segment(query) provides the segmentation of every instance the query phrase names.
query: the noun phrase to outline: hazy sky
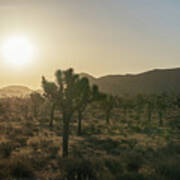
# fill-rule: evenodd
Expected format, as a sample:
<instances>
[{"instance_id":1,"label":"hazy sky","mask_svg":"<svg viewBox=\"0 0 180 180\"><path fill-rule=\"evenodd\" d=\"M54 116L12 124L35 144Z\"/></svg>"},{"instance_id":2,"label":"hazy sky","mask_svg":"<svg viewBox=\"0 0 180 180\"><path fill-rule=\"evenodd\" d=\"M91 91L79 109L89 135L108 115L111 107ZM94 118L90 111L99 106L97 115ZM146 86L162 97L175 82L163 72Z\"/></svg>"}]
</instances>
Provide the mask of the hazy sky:
<instances>
[{"instance_id":1,"label":"hazy sky","mask_svg":"<svg viewBox=\"0 0 180 180\"><path fill-rule=\"evenodd\" d=\"M38 51L32 63L22 68L11 67L4 63L2 55L0 53L0 86L12 84L24 84L30 87L36 88L40 85L41 75L45 75L51 78L54 74L54 71L59 68L65 69L72 66L78 72L86 72L98 77L107 74L115 74L136 73L156 68L163 68L180 67L180 0L0 0L0 47L11 35L23 35L29 38Z\"/></svg>"}]
</instances>

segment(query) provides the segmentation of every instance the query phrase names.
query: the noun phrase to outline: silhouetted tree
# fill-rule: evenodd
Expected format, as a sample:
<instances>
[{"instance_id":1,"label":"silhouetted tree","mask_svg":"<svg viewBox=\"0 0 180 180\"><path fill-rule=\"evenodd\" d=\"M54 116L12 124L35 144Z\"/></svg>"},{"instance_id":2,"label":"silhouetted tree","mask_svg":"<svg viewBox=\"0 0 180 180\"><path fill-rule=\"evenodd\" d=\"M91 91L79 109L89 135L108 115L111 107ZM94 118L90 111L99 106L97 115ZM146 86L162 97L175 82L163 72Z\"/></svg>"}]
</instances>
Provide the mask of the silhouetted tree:
<instances>
[{"instance_id":1,"label":"silhouetted tree","mask_svg":"<svg viewBox=\"0 0 180 180\"><path fill-rule=\"evenodd\" d=\"M69 132L69 128L70 122L72 118L75 111L77 111L78 107L80 103L81 90L79 89L80 85L80 81L81 81L78 75L74 73L73 69L69 69L65 71L58 70L55 74L56 78L56 83L53 85L57 87L57 93L58 105L59 109L62 113L63 119L63 157L67 157L68 156L68 152ZM43 78L44 83L48 86L48 84L45 78Z\"/></svg>"}]
</instances>

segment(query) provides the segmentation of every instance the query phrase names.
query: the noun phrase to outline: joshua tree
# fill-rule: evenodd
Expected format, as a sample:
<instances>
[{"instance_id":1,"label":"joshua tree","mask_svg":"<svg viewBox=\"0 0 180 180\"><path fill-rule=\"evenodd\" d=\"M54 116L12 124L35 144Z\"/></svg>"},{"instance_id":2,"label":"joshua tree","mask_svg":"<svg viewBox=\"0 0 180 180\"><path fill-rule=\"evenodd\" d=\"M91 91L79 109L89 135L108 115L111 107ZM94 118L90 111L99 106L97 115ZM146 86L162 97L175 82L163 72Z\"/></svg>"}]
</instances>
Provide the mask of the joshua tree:
<instances>
[{"instance_id":1,"label":"joshua tree","mask_svg":"<svg viewBox=\"0 0 180 180\"><path fill-rule=\"evenodd\" d=\"M41 96L42 95L37 92L34 92L30 94L31 101L32 103L33 113L34 117L37 117L38 115L38 113L40 106L44 101L43 97Z\"/></svg>"},{"instance_id":2,"label":"joshua tree","mask_svg":"<svg viewBox=\"0 0 180 180\"><path fill-rule=\"evenodd\" d=\"M105 113L106 117L106 123L108 124L110 123L110 119L112 114L112 111L115 105L115 98L111 95L101 94L102 99L100 104L101 104L102 109Z\"/></svg>"},{"instance_id":3,"label":"joshua tree","mask_svg":"<svg viewBox=\"0 0 180 180\"><path fill-rule=\"evenodd\" d=\"M42 86L44 90L44 96L49 100L50 106L50 119L49 126L52 127L53 125L54 115L55 109L57 105L58 101L58 94L57 90L58 88L56 84L52 82L48 82L43 76L42 79Z\"/></svg>"},{"instance_id":4,"label":"joshua tree","mask_svg":"<svg viewBox=\"0 0 180 180\"><path fill-rule=\"evenodd\" d=\"M53 86L55 87L56 86L57 87L57 91L55 91L57 96L57 102L59 110L62 112L63 120L63 157L67 157L68 156L68 152L69 132L69 128L70 122L72 118L74 113L78 108L81 101L80 100L81 93L80 86L81 83L87 81L85 80L80 79L78 75L74 73L73 69L69 69L65 71L58 70L55 74L56 78L56 83L50 82L54 84ZM49 84L43 76L43 82L45 85L46 87Z\"/></svg>"}]
</instances>

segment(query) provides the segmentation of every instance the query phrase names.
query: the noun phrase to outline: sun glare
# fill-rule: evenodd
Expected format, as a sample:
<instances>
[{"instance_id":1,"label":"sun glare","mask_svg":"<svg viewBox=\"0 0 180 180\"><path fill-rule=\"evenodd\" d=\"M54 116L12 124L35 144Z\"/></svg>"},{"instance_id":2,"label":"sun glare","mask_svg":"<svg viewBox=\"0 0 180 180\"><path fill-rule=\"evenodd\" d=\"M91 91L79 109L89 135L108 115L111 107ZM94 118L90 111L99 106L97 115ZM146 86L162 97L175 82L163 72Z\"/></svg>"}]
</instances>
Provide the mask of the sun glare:
<instances>
[{"instance_id":1,"label":"sun glare","mask_svg":"<svg viewBox=\"0 0 180 180\"><path fill-rule=\"evenodd\" d=\"M17 36L13 37L12 37L6 40L3 46L3 56L7 64L15 66L20 66L28 64L32 59L34 54L34 50L33 46L29 40L25 37Z\"/></svg>"}]
</instances>

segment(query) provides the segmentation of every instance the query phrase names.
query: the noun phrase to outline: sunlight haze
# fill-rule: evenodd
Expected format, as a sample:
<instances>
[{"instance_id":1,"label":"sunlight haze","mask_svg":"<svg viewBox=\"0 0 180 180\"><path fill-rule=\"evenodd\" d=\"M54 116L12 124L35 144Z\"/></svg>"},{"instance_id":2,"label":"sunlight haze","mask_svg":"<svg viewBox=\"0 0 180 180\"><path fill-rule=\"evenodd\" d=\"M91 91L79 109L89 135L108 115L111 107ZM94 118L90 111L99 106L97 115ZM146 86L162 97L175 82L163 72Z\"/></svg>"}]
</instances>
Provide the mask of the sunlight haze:
<instances>
[{"instance_id":1,"label":"sunlight haze","mask_svg":"<svg viewBox=\"0 0 180 180\"><path fill-rule=\"evenodd\" d=\"M0 58L0 76L1 86L16 84L26 85L33 88L39 88L41 84L41 76L45 75L50 78L54 78L54 73L58 68L65 69L72 67L78 72L85 72L97 77L109 74L115 74L138 73L156 68L163 68L180 67L180 22L178 17L180 17L180 2L177 0L172 1L166 0L103 0L99 1L91 0L81 0L77 1L71 0L67 1L63 0L0 0ZM13 48L19 44L19 39L11 40L15 36L22 36L26 38L26 42L20 43L23 47L21 50L16 48L14 53ZM32 52L33 47L37 50L36 55ZM3 50L3 46L6 46L6 50ZM19 63L24 65L18 67ZM13 59L13 55L17 56ZM8 61L8 63L3 62Z\"/></svg>"}]
</instances>

